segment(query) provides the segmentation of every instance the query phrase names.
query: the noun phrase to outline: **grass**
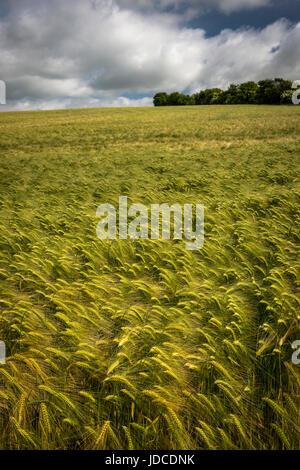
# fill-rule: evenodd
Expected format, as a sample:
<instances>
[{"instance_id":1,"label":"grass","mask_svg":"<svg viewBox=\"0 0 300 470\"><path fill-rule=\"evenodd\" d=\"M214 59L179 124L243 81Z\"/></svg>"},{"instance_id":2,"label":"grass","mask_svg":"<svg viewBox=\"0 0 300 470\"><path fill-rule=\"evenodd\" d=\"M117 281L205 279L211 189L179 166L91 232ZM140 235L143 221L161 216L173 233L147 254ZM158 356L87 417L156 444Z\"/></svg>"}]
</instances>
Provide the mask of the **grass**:
<instances>
[{"instance_id":1,"label":"grass","mask_svg":"<svg viewBox=\"0 0 300 470\"><path fill-rule=\"evenodd\" d=\"M293 365L291 343L300 338L299 323L299 196L300 116L298 107L238 106L73 110L17 113L0 113L0 229L0 339L7 343L7 364L0 366L0 449L300 449L300 366ZM182 241L100 241L96 236L96 209L102 203L118 204L119 194L128 196L129 203L205 203L205 245L201 251L187 252Z\"/></svg>"}]
</instances>

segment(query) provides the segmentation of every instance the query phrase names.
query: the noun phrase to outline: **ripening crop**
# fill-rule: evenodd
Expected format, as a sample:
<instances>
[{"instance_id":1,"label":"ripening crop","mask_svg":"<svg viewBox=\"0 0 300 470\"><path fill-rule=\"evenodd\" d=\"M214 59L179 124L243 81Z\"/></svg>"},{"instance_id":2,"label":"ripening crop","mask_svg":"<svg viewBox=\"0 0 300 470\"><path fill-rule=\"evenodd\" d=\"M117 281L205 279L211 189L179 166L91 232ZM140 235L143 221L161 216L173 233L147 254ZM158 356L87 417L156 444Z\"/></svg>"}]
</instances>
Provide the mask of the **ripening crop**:
<instances>
[{"instance_id":1,"label":"ripening crop","mask_svg":"<svg viewBox=\"0 0 300 470\"><path fill-rule=\"evenodd\" d=\"M6 365L0 365L0 449L300 449L300 366L292 362L292 343L300 338L299 277L299 206L300 108L296 106L189 106L181 108L92 109L0 114L0 339L6 343L7 355ZM200 251L187 251L181 240L99 240L96 235L96 208L103 203L118 205L119 195L127 196L129 203L205 204L205 244Z\"/></svg>"}]
</instances>

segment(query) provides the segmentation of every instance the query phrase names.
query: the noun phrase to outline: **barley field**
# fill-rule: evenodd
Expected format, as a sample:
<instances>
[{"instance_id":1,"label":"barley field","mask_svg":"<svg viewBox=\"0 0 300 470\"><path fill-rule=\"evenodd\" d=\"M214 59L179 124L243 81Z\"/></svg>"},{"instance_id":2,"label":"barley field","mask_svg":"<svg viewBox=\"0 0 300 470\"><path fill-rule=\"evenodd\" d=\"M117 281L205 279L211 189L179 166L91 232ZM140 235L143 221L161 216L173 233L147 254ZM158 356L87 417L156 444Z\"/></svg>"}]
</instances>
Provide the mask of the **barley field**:
<instances>
[{"instance_id":1,"label":"barley field","mask_svg":"<svg viewBox=\"0 0 300 470\"><path fill-rule=\"evenodd\" d=\"M204 106L198 107L95 109L9 113L0 113L0 339L6 343L7 353L6 365L0 365L0 449L163 449L300 449L300 366L292 363L292 343L300 338L299 277L299 215L300 109L296 106ZM96 208L104 202L117 206L120 195L127 196L129 204L140 202L148 206L153 203L203 203L205 207L205 242L202 251L186 251L184 242L171 240L101 241L96 237Z\"/></svg>"}]
</instances>

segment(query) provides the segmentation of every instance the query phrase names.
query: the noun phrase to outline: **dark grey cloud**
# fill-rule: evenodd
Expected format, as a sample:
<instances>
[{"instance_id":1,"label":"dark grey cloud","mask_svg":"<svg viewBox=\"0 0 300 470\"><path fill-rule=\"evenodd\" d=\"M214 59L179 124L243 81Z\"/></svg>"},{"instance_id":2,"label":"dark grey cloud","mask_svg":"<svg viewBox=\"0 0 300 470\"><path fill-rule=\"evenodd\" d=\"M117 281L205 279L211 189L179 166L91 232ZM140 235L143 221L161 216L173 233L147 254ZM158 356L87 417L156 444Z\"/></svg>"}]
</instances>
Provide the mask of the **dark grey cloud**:
<instances>
[{"instance_id":1,"label":"dark grey cloud","mask_svg":"<svg viewBox=\"0 0 300 470\"><path fill-rule=\"evenodd\" d=\"M245 9L250 9L272 4L272 0L188 0L190 1L184 0L116 0L121 7L146 9L153 8L161 10L171 10L169 9L181 10L187 8L192 8L201 11L206 11L216 9L228 13L233 11L237 11Z\"/></svg>"},{"instance_id":2,"label":"dark grey cloud","mask_svg":"<svg viewBox=\"0 0 300 470\"><path fill-rule=\"evenodd\" d=\"M7 81L8 106L1 106L0 110L13 109L121 105L145 105L151 103L151 96L158 91L188 90L193 91L202 87L215 86L225 87L232 82L251 79L255 80L269 76L281 76L294 79L300 78L300 24L293 25L283 19L261 29L243 28L236 30L227 29L212 37L207 37L204 29L192 28L182 22L182 15L166 9L171 6L180 7L181 0L177 2L171 0L152 2L157 8L145 15L142 0L134 9L131 1L89 0L54 0L50 2L45 0L12 0L8 2L3 1L0 22L0 79ZM259 1L229 0L223 3L215 0L215 7L227 4L227 8L257 7ZM204 7L207 2L200 2Z\"/></svg>"}]
</instances>

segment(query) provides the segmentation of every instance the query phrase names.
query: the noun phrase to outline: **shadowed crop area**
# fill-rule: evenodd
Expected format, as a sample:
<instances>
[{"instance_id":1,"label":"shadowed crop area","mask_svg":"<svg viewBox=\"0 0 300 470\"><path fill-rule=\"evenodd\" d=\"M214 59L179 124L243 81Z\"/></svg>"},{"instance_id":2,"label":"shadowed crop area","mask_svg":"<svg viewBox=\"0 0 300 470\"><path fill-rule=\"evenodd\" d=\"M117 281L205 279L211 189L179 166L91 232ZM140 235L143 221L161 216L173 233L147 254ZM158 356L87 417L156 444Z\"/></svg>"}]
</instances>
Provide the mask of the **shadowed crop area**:
<instances>
[{"instance_id":1,"label":"shadowed crop area","mask_svg":"<svg viewBox=\"0 0 300 470\"><path fill-rule=\"evenodd\" d=\"M0 449L300 449L300 366L292 362L292 342L300 340L299 277L299 199L300 115L298 106L221 106L70 110L0 114L0 339L6 343L6 364L0 365ZM184 241L164 240L98 240L96 209L100 204L111 203L117 208L120 194L128 197L128 203L205 204L205 242L202 251L186 251Z\"/></svg>"}]
</instances>

